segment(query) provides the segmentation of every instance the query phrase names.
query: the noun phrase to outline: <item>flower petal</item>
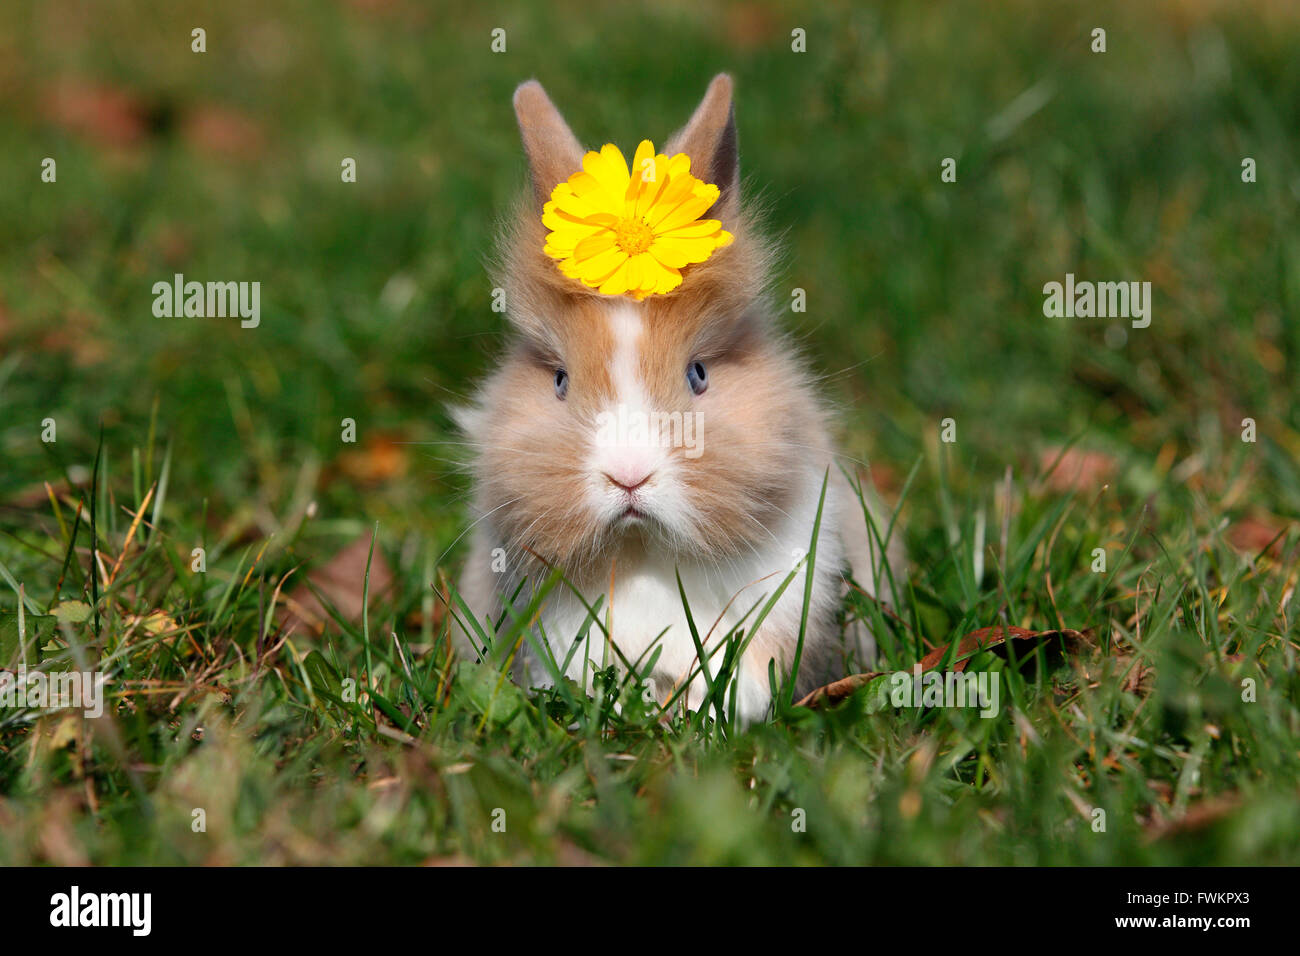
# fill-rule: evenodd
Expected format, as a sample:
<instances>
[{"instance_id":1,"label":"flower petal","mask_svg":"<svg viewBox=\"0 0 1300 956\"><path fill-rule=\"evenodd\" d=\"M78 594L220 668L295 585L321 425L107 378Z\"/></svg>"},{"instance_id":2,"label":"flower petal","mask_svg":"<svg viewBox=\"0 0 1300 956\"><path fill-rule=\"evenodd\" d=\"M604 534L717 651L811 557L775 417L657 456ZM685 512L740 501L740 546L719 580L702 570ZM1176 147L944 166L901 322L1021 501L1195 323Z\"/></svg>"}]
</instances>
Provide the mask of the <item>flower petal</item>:
<instances>
[{"instance_id":1,"label":"flower petal","mask_svg":"<svg viewBox=\"0 0 1300 956\"><path fill-rule=\"evenodd\" d=\"M704 191L697 191L652 226L657 234L675 229L696 219L705 212L716 202L719 192L716 186Z\"/></svg>"},{"instance_id":2,"label":"flower petal","mask_svg":"<svg viewBox=\"0 0 1300 956\"><path fill-rule=\"evenodd\" d=\"M642 140L636 149L631 166L628 185L624 195L625 202L629 205L627 211L630 215L635 215L635 209L638 198L645 192L658 186L657 175L654 165L654 150L650 140Z\"/></svg>"},{"instance_id":3,"label":"flower petal","mask_svg":"<svg viewBox=\"0 0 1300 956\"><path fill-rule=\"evenodd\" d=\"M718 246L712 238L687 238L665 237L657 241L657 246L661 247L665 253L674 254L679 257L684 257L686 264L704 262Z\"/></svg>"},{"instance_id":4,"label":"flower petal","mask_svg":"<svg viewBox=\"0 0 1300 956\"><path fill-rule=\"evenodd\" d=\"M602 294L611 295L621 295L628 291L628 276L629 264L626 260L621 264L599 285L599 290Z\"/></svg>"},{"instance_id":5,"label":"flower petal","mask_svg":"<svg viewBox=\"0 0 1300 956\"><path fill-rule=\"evenodd\" d=\"M614 246L616 241L615 234L606 228L582 239L574 246L574 257L581 260L589 259Z\"/></svg>"},{"instance_id":6,"label":"flower petal","mask_svg":"<svg viewBox=\"0 0 1300 956\"><path fill-rule=\"evenodd\" d=\"M648 257L643 253L629 257L628 265L628 274L627 278L629 290L641 290L643 283L643 271L644 260Z\"/></svg>"},{"instance_id":7,"label":"flower petal","mask_svg":"<svg viewBox=\"0 0 1300 956\"><path fill-rule=\"evenodd\" d=\"M583 162L583 170L596 180L605 195L605 209L622 212L624 197L630 181L625 158L614 144L606 144L599 153L589 151L585 156Z\"/></svg>"},{"instance_id":8,"label":"flower petal","mask_svg":"<svg viewBox=\"0 0 1300 956\"><path fill-rule=\"evenodd\" d=\"M615 245L584 260L575 259L577 269L580 275L585 279L598 282L605 279L619 266L628 259L627 254L620 248Z\"/></svg>"},{"instance_id":9,"label":"flower petal","mask_svg":"<svg viewBox=\"0 0 1300 956\"><path fill-rule=\"evenodd\" d=\"M721 231L721 221L714 219L707 220L696 220L668 229L661 228L655 231L657 236L670 236L686 238L695 238L715 235Z\"/></svg>"},{"instance_id":10,"label":"flower petal","mask_svg":"<svg viewBox=\"0 0 1300 956\"><path fill-rule=\"evenodd\" d=\"M643 268L643 275L642 288L649 288L652 292L659 293L668 291L681 283L681 274L676 268L668 267L652 253L648 253L643 257L647 260Z\"/></svg>"},{"instance_id":11,"label":"flower petal","mask_svg":"<svg viewBox=\"0 0 1300 956\"><path fill-rule=\"evenodd\" d=\"M669 243L657 238L651 245L648 251L654 258L666 268L677 269L688 264L688 259L684 252Z\"/></svg>"}]
</instances>

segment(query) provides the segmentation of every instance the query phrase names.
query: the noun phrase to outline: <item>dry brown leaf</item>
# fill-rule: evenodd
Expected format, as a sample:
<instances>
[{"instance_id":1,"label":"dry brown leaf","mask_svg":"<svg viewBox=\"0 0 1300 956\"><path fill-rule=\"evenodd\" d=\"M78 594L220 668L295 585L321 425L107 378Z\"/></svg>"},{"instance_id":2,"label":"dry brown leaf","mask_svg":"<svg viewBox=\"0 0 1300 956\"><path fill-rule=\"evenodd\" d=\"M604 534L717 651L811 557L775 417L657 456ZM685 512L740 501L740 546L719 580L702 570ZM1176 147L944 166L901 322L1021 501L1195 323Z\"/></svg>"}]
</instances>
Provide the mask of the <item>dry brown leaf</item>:
<instances>
[{"instance_id":1,"label":"dry brown leaf","mask_svg":"<svg viewBox=\"0 0 1300 956\"><path fill-rule=\"evenodd\" d=\"M1008 637L1015 642L1045 640L1064 638L1066 642L1076 646L1092 642L1090 632L1065 629L1036 631L1014 626L1003 626L999 625L974 631L962 638L953 657L953 670L962 671L971 657L979 650L986 650L1006 643ZM923 671L937 667L948 653L948 646L934 650L921 660L921 667Z\"/></svg>"},{"instance_id":2,"label":"dry brown leaf","mask_svg":"<svg viewBox=\"0 0 1300 956\"><path fill-rule=\"evenodd\" d=\"M402 443L397 434L378 432L368 435L360 448L348 451L340 455L337 462L339 470L350 479L365 484L378 484L405 474L409 465L408 446Z\"/></svg>"},{"instance_id":3,"label":"dry brown leaf","mask_svg":"<svg viewBox=\"0 0 1300 956\"><path fill-rule=\"evenodd\" d=\"M767 46L780 31L781 25L771 12L756 4L737 4L729 6L726 16L728 37L742 50L749 50Z\"/></svg>"},{"instance_id":4,"label":"dry brown leaf","mask_svg":"<svg viewBox=\"0 0 1300 956\"><path fill-rule=\"evenodd\" d=\"M1179 816L1172 819L1155 819L1146 827L1145 838L1147 842L1203 831L1231 814L1241 806L1239 794L1232 793L1200 801L1190 806Z\"/></svg>"},{"instance_id":5,"label":"dry brown leaf","mask_svg":"<svg viewBox=\"0 0 1300 956\"><path fill-rule=\"evenodd\" d=\"M1122 689L1127 692L1143 696L1149 691L1154 678L1154 669L1139 660L1134 662L1123 682ZM1131 659L1131 655L1121 655L1119 659L1122 666L1127 666L1127 662Z\"/></svg>"},{"instance_id":6,"label":"dry brown leaf","mask_svg":"<svg viewBox=\"0 0 1300 956\"><path fill-rule=\"evenodd\" d=\"M880 675L879 671L850 675L818 688L798 701L796 706L816 707L824 703L834 703L845 699Z\"/></svg>"},{"instance_id":7,"label":"dry brown leaf","mask_svg":"<svg viewBox=\"0 0 1300 956\"><path fill-rule=\"evenodd\" d=\"M365 574L371 539L370 534L363 534L337 553L325 564L311 571L307 577L316 590L326 598L341 617L354 622L361 620L365 588ZM301 583L285 598L285 603L277 612L277 618L289 634L302 629L319 636L333 618L306 583ZM371 608L388 593L393 584L393 575L380 549L376 546L370 568L369 598Z\"/></svg>"},{"instance_id":8,"label":"dry brown leaf","mask_svg":"<svg viewBox=\"0 0 1300 956\"><path fill-rule=\"evenodd\" d=\"M243 113L222 106L204 105L196 108L185 119L182 130L183 139L196 150L229 158L253 160L261 153L265 138L259 123Z\"/></svg>"},{"instance_id":9,"label":"dry brown leaf","mask_svg":"<svg viewBox=\"0 0 1300 956\"><path fill-rule=\"evenodd\" d=\"M79 81L66 81L53 88L47 95L47 114L55 125L105 146L122 148L136 145L147 133L147 112L140 99L124 90L105 85Z\"/></svg>"},{"instance_id":10,"label":"dry brown leaf","mask_svg":"<svg viewBox=\"0 0 1300 956\"><path fill-rule=\"evenodd\" d=\"M102 322L98 315L74 308L65 312L58 323L41 331L35 340L36 346L41 352L67 355L77 367L85 368L99 364L109 357L110 351L102 333Z\"/></svg>"},{"instance_id":11,"label":"dry brown leaf","mask_svg":"<svg viewBox=\"0 0 1300 956\"><path fill-rule=\"evenodd\" d=\"M1277 558L1281 556L1282 546L1291 523L1283 519L1266 516L1254 516L1244 518L1232 524L1227 531L1227 539L1230 545L1237 550L1252 556L1266 552L1270 557Z\"/></svg>"},{"instance_id":12,"label":"dry brown leaf","mask_svg":"<svg viewBox=\"0 0 1300 956\"><path fill-rule=\"evenodd\" d=\"M1063 493L1074 492L1096 492L1112 479L1117 469L1117 463L1114 457L1102 452L1071 447L1063 451L1059 446L1043 450L1039 457L1039 466L1044 472L1044 482L1050 490Z\"/></svg>"},{"instance_id":13,"label":"dry brown leaf","mask_svg":"<svg viewBox=\"0 0 1300 956\"><path fill-rule=\"evenodd\" d=\"M51 491L62 502L76 491L85 489L89 485L90 475L88 470L79 466L69 469L69 475L75 484L71 485L65 480L61 478L51 482L42 482L28 486L12 494L5 503L18 508L29 509L48 506Z\"/></svg>"},{"instance_id":14,"label":"dry brown leaf","mask_svg":"<svg viewBox=\"0 0 1300 956\"><path fill-rule=\"evenodd\" d=\"M903 476L894 468L884 462L875 462L868 468L859 467L856 471L858 479L862 484L864 488L870 489L874 487L875 491L887 499L895 499L901 491L903 484Z\"/></svg>"},{"instance_id":15,"label":"dry brown leaf","mask_svg":"<svg viewBox=\"0 0 1300 956\"><path fill-rule=\"evenodd\" d=\"M1013 642L1032 641L1047 641L1060 638L1075 647L1091 644L1091 632L1066 629L1038 631L1012 626L999 625L974 631L961 639L953 656L952 671L963 671L969 660L977 651L990 649L1006 643L1009 637ZM851 675L818 688L797 702L798 706L816 707L826 703L836 703L846 698L875 678L881 676L878 671ZM948 653L951 644L930 652L919 664L923 672L937 668Z\"/></svg>"}]
</instances>

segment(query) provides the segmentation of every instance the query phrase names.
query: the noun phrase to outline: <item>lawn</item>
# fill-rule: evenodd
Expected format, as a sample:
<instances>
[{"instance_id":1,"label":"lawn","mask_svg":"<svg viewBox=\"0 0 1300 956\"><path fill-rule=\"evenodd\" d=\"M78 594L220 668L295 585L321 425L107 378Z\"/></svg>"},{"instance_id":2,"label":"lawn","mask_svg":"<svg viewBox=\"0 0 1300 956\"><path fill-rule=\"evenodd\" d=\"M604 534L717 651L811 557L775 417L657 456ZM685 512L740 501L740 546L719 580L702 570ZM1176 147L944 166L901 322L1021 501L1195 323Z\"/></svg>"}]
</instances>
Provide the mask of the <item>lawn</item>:
<instances>
[{"instance_id":1,"label":"lawn","mask_svg":"<svg viewBox=\"0 0 1300 956\"><path fill-rule=\"evenodd\" d=\"M0 665L107 674L105 715L0 705L0 863L1240 864L1300 863L1300 601L1300 9L1290 2L998 3L497 4L398 0L167 3L18 1L0 13ZM835 403L848 469L869 478L900 514L910 565L881 603L854 594L843 612L876 625L885 671L900 670L982 628L1010 625L1053 635L973 655L967 666L1002 682L995 720L963 708L883 706L871 687L830 704L777 706L772 721L742 730L717 714L658 713L617 670L601 674L596 693L520 690L494 665L452 660L445 637L469 514L464 450L446 411L492 366L507 333L487 270L497 229L527 176L509 97L520 80L539 77L587 146L662 139L684 121L716 71L734 75L743 183L783 248L770 297ZM260 282L260 320L155 316L153 284L185 279ZM1151 321L1044 315L1045 283L1078 280L1151 282ZM285 625L315 608L324 632Z\"/></svg>"}]
</instances>

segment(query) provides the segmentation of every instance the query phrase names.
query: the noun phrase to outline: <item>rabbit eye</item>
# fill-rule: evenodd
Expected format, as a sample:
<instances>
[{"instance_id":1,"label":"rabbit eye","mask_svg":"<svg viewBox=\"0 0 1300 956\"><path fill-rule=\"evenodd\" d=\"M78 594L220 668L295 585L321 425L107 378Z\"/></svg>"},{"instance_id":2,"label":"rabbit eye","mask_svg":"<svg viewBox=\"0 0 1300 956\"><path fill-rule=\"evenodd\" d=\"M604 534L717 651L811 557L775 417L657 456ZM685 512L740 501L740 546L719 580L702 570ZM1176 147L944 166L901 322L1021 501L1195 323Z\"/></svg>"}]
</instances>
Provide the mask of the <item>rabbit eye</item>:
<instances>
[{"instance_id":1,"label":"rabbit eye","mask_svg":"<svg viewBox=\"0 0 1300 956\"><path fill-rule=\"evenodd\" d=\"M558 399L562 400L566 397L568 386L568 374L563 368L555 370L554 381L555 392Z\"/></svg>"},{"instance_id":2,"label":"rabbit eye","mask_svg":"<svg viewBox=\"0 0 1300 956\"><path fill-rule=\"evenodd\" d=\"M707 372L703 364L697 360L687 366L686 375L689 386L695 395L701 395L708 387Z\"/></svg>"}]
</instances>

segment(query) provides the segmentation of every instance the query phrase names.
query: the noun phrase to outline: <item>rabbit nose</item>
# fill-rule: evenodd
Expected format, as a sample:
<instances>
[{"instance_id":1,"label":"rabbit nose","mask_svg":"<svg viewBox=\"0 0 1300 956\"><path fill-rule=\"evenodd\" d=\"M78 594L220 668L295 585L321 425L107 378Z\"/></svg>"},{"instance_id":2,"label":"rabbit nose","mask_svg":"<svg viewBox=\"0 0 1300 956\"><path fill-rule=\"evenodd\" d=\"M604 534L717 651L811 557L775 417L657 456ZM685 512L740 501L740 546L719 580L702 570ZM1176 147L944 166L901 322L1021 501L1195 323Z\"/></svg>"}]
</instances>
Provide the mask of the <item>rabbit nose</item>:
<instances>
[{"instance_id":1,"label":"rabbit nose","mask_svg":"<svg viewBox=\"0 0 1300 956\"><path fill-rule=\"evenodd\" d=\"M629 494L644 485L652 477L653 472L648 471L641 474L639 468L636 472L624 471L616 475L604 471L604 476L612 483Z\"/></svg>"}]
</instances>

